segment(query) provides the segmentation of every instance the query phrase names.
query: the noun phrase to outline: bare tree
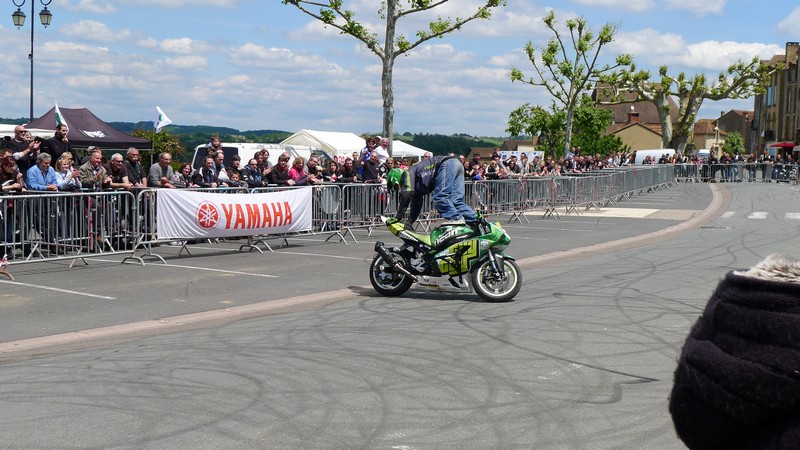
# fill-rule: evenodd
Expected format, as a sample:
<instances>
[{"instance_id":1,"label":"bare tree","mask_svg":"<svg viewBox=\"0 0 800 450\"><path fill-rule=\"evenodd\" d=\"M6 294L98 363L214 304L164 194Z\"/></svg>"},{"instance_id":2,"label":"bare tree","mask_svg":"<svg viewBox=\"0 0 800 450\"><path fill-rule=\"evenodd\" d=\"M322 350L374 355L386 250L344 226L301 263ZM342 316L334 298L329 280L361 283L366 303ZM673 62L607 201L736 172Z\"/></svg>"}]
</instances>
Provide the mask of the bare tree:
<instances>
[{"instance_id":1,"label":"bare tree","mask_svg":"<svg viewBox=\"0 0 800 450\"><path fill-rule=\"evenodd\" d=\"M542 20L555 36L548 41L548 45L540 50L541 54L537 54L537 49L530 41L524 49L535 70L536 77L526 79L522 71L516 68L511 68L510 77L512 82L520 82L532 85L545 87L556 102L563 105L566 115L564 150L565 154L570 150L574 111L584 94L599 80L601 75L631 64L632 58L629 54L616 56L614 64L598 64L598 58L602 47L611 42L618 30L618 25L607 23L595 37L584 18L571 19L565 22L569 33L567 42L556 27L555 13L552 11Z\"/></svg>"},{"instance_id":2,"label":"bare tree","mask_svg":"<svg viewBox=\"0 0 800 450\"><path fill-rule=\"evenodd\" d=\"M464 18L446 18L438 17L436 21L429 22L427 29L420 30L415 33L416 40L411 41L404 35L396 35L398 21L413 14L425 12L446 4L451 0L383 0L377 14L385 24L383 42L379 39L378 34L367 27L363 21L358 20L354 11L346 9L343 0L282 0L283 4L291 5L328 26L338 29L341 33L354 37L362 43L381 60L382 66L381 78L383 105L383 135L389 138L390 154L392 150L394 105L393 92L393 66L397 57L407 53L425 42L459 29L467 23L476 19L489 19L493 8L505 5L505 0L485 0L482 6L469 16Z\"/></svg>"}]
</instances>

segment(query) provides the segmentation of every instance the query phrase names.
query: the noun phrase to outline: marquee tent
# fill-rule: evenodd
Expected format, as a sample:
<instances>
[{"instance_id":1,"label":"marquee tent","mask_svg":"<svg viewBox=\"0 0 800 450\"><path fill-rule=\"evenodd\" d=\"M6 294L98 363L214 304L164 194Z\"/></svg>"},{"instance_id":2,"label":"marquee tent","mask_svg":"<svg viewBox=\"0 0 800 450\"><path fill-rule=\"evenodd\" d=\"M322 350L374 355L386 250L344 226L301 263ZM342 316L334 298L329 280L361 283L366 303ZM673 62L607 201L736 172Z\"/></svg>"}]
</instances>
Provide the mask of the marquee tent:
<instances>
[{"instance_id":1,"label":"marquee tent","mask_svg":"<svg viewBox=\"0 0 800 450\"><path fill-rule=\"evenodd\" d=\"M353 152L359 152L365 147L365 140L354 133L321 131L302 129L280 143L283 145L298 145L314 147L322 149L338 159L342 159L352 155ZM421 158L425 150L413 146L402 141L395 140L393 143L393 157L402 157Z\"/></svg>"},{"instance_id":2,"label":"marquee tent","mask_svg":"<svg viewBox=\"0 0 800 450\"><path fill-rule=\"evenodd\" d=\"M131 136L115 129L97 117L87 108L72 109L68 108L58 108L69 128L67 137L74 147L98 146L104 149L125 149L129 147L137 147L141 149L152 149L152 141ZM56 125L55 108L51 108L47 113L27 124L25 128L33 128L54 130Z\"/></svg>"},{"instance_id":3,"label":"marquee tent","mask_svg":"<svg viewBox=\"0 0 800 450\"><path fill-rule=\"evenodd\" d=\"M421 149L417 147L411 145L403 141L395 140L393 141L392 152L393 158L400 158L404 157L415 158L421 159L426 150Z\"/></svg>"},{"instance_id":4,"label":"marquee tent","mask_svg":"<svg viewBox=\"0 0 800 450\"><path fill-rule=\"evenodd\" d=\"M339 159L352 155L353 152L359 152L365 145L365 140L354 133L321 131L301 129L280 143L282 145L293 145L315 147L325 150L328 154Z\"/></svg>"},{"instance_id":5,"label":"marquee tent","mask_svg":"<svg viewBox=\"0 0 800 450\"><path fill-rule=\"evenodd\" d=\"M48 139L54 135L54 127L49 129L38 129L27 127L26 126L26 130L30 132L32 136L37 137L37 136L46 139ZM0 124L0 138L4 138L6 136L13 138L14 136L14 130L17 125L11 124Z\"/></svg>"}]
</instances>

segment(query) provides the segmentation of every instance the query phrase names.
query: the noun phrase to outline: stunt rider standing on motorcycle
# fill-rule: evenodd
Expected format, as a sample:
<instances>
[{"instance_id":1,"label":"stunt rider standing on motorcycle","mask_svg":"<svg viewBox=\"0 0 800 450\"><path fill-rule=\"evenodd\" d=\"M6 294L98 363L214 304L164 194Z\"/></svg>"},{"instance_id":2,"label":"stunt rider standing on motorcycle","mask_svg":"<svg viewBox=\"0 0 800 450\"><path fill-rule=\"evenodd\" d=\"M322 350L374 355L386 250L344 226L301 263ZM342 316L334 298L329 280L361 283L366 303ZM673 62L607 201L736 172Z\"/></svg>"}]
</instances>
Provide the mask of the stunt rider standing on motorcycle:
<instances>
[{"instance_id":1,"label":"stunt rider standing on motorcycle","mask_svg":"<svg viewBox=\"0 0 800 450\"><path fill-rule=\"evenodd\" d=\"M424 195L431 194L435 206L441 217L448 221L444 224L455 224L466 223L472 225L477 221L477 213L464 202L464 194L465 190L463 165L457 158L450 156L432 156L423 159L409 168L407 178L410 184L410 190L404 190L411 193L405 195L401 194L400 204L398 210L398 220L410 201L410 215L407 223L411 225L416 221L422 209Z\"/></svg>"}]
</instances>

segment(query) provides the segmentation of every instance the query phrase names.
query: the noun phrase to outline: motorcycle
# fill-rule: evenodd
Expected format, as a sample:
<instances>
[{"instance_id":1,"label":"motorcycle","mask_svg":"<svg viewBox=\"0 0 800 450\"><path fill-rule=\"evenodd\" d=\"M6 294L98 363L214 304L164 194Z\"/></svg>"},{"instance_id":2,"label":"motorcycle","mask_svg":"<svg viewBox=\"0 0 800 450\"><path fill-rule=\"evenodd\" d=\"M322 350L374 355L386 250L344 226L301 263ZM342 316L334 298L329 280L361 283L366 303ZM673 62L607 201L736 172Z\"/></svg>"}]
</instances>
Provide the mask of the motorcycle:
<instances>
[{"instance_id":1,"label":"motorcycle","mask_svg":"<svg viewBox=\"0 0 800 450\"><path fill-rule=\"evenodd\" d=\"M411 227L394 218L381 217L388 229L404 243L400 246L386 248L383 242L376 242L374 249L376 253L370 266L370 282L376 291L385 296L398 296L404 293L415 283L421 287L436 291L467 293L475 292L483 299L490 302L500 302L512 300L521 288L521 273L513 258L503 253L511 239L499 223L489 223L480 214L476 226L445 224L433 230L430 235L415 232Z\"/></svg>"}]
</instances>

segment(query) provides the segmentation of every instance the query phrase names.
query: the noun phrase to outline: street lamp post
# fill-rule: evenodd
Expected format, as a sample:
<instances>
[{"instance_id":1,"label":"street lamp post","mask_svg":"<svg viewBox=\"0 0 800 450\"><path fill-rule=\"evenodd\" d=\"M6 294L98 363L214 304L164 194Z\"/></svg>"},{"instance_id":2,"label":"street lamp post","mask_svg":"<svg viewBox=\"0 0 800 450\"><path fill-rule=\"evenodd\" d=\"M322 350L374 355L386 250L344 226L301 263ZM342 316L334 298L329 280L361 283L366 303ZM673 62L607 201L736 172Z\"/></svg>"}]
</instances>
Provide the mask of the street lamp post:
<instances>
[{"instance_id":1,"label":"street lamp post","mask_svg":"<svg viewBox=\"0 0 800 450\"><path fill-rule=\"evenodd\" d=\"M31 27L30 52L28 56L30 61L30 103L29 120L33 122L34 86L34 36L35 24L33 20L35 13L34 9L35 5L35 0L30 0L31 10ZM12 15L13 24L18 28L24 26L26 15L20 8L24 5L26 0L21 0L21 3L17 3L17 0L11 0L17 9ZM44 8L39 14L40 20L42 24L45 28L50 25L52 18L52 14L47 7L53 0L39 0Z\"/></svg>"}]
</instances>

